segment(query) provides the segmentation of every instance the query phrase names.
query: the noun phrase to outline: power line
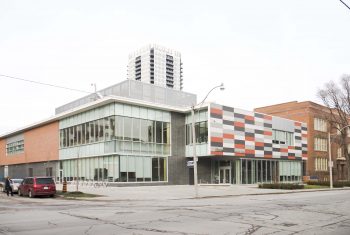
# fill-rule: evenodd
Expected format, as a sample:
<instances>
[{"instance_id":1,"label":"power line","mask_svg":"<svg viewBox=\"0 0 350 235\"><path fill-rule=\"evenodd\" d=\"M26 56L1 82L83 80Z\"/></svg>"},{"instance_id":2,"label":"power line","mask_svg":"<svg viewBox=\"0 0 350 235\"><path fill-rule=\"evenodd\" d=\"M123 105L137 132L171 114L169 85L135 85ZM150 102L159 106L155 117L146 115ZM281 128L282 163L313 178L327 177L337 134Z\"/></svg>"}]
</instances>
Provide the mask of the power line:
<instances>
[{"instance_id":1,"label":"power line","mask_svg":"<svg viewBox=\"0 0 350 235\"><path fill-rule=\"evenodd\" d=\"M86 91L72 88L52 84L40 82L27 79L25 79L17 77L6 75L0 74L0 77L3 77L18 80L33 83L48 86L56 88L64 89L74 91L85 93L92 94L93 92Z\"/></svg>"},{"instance_id":2,"label":"power line","mask_svg":"<svg viewBox=\"0 0 350 235\"><path fill-rule=\"evenodd\" d=\"M350 7L345 3L341 0L339 1L342 2L350 11Z\"/></svg>"}]
</instances>

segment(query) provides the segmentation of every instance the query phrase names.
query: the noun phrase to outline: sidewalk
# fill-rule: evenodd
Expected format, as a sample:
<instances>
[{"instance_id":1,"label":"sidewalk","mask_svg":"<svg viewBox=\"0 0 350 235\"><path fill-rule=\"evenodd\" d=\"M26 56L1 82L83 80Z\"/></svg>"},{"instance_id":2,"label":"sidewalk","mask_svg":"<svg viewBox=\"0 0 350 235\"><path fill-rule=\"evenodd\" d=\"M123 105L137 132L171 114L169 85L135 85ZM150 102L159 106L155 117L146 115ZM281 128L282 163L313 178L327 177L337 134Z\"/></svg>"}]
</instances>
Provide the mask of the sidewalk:
<instances>
[{"instance_id":1,"label":"sidewalk","mask_svg":"<svg viewBox=\"0 0 350 235\"><path fill-rule=\"evenodd\" d=\"M101 195L101 197L93 198L93 200L164 200L174 200L195 198L195 189L193 185L173 185L171 186L146 186L124 187L103 187L95 188L91 186L79 186L79 191L86 193L96 194ZM218 197L237 196L253 195L276 194L280 194L304 192L326 191L330 191L330 189L289 190L271 189L259 189L257 185L209 185L211 186L202 185L198 187L198 198ZM69 192L76 191L76 185L67 185L67 189ZM57 184L56 187L58 191L62 190L62 184ZM338 188L332 190L349 190L350 188Z\"/></svg>"}]
</instances>

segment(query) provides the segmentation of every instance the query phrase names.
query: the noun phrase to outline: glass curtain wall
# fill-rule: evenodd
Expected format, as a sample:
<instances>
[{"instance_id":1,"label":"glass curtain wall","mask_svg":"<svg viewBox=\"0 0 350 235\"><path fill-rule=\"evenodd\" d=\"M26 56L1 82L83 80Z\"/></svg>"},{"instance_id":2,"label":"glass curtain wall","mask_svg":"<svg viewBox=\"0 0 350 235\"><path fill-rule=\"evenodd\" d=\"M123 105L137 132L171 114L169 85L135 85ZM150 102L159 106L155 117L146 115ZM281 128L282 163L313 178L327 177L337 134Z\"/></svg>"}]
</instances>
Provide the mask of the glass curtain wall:
<instances>
[{"instance_id":1,"label":"glass curtain wall","mask_svg":"<svg viewBox=\"0 0 350 235\"><path fill-rule=\"evenodd\" d=\"M148 153L154 155L170 155L170 123L168 122L156 121L144 119L119 116L111 116L108 117L89 122L66 128L60 130L60 148L66 148L84 145L92 143L102 142L111 143L116 152L122 152L126 154L135 154L140 155Z\"/></svg>"},{"instance_id":2,"label":"glass curtain wall","mask_svg":"<svg viewBox=\"0 0 350 235\"><path fill-rule=\"evenodd\" d=\"M297 161L269 160L242 159L241 159L242 179L242 184L251 184L269 182L300 182L302 179L302 173L301 162Z\"/></svg>"},{"instance_id":3,"label":"glass curtain wall","mask_svg":"<svg viewBox=\"0 0 350 235\"><path fill-rule=\"evenodd\" d=\"M242 159L238 160L234 160L230 161L231 171L231 184L251 184L269 182L267 183L276 182L302 182L302 162L300 161L267 160L257 159ZM225 164L226 166L228 161L218 160L212 160L212 183L220 183L220 168L221 170Z\"/></svg>"},{"instance_id":4,"label":"glass curtain wall","mask_svg":"<svg viewBox=\"0 0 350 235\"><path fill-rule=\"evenodd\" d=\"M81 158L61 161L61 165L63 173L63 179L69 181L73 181L78 179L82 181L97 181L120 182L162 182L167 181L167 157L156 157L134 156L100 156L102 157Z\"/></svg>"}]
</instances>

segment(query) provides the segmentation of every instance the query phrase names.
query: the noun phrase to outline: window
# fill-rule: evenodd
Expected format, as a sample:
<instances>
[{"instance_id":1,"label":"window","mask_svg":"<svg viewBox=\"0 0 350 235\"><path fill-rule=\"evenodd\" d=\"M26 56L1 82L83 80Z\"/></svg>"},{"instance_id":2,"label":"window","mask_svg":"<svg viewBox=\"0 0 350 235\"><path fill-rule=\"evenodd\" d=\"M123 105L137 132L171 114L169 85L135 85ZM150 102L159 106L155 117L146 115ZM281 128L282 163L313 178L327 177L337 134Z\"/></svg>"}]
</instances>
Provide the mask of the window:
<instances>
[{"instance_id":1,"label":"window","mask_svg":"<svg viewBox=\"0 0 350 235\"><path fill-rule=\"evenodd\" d=\"M87 123L85 124L86 130L85 136L87 137L85 137L86 141L86 143L89 143L90 139L90 138L89 123Z\"/></svg>"},{"instance_id":2,"label":"window","mask_svg":"<svg viewBox=\"0 0 350 235\"><path fill-rule=\"evenodd\" d=\"M98 120L95 120L94 122L95 136L96 137L94 137L96 142L100 141L99 140L99 127Z\"/></svg>"},{"instance_id":3,"label":"window","mask_svg":"<svg viewBox=\"0 0 350 235\"><path fill-rule=\"evenodd\" d=\"M155 133L156 131L155 135L156 133L156 143L162 143L162 122L158 122L157 120L156 125L156 129Z\"/></svg>"},{"instance_id":4,"label":"window","mask_svg":"<svg viewBox=\"0 0 350 235\"><path fill-rule=\"evenodd\" d=\"M103 141L104 139L104 130L105 126L104 123L104 119L100 119L99 121L98 119L99 133L98 137L99 141Z\"/></svg>"},{"instance_id":5,"label":"window","mask_svg":"<svg viewBox=\"0 0 350 235\"><path fill-rule=\"evenodd\" d=\"M197 128L199 129L199 133L197 138L197 142L202 143L207 143L208 139L208 133L207 122L200 122L199 124L198 122Z\"/></svg>"},{"instance_id":6,"label":"window","mask_svg":"<svg viewBox=\"0 0 350 235\"><path fill-rule=\"evenodd\" d=\"M93 122L90 122L90 143L94 142L95 140L95 133L94 135L95 131L94 124Z\"/></svg>"},{"instance_id":7,"label":"window","mask_svg":"<svg viewBox=\"0 0 350 235\"><path fill-rule=\"evenodd\" d=\"M315 138L314 141L314 150L319 151L327 151L327 139L321 138Z\"/></svg>"},{"instance_id":8,"label":"window","mask_svg":"<svg viewBox=\"0 0 350 235\"><path fill-rule=\"evenodd\" d=\"M53 176L52 169L52 167L47 167L46 170L46 176Z\"/></svg>"},{"instance_id":9,"label":"window","mask_svg":"<svg viewBox=\"0 0 350 235\"><path fill-rule=\"evenodd\" d=\"M323 119L318 118L314 118L314 130L325 132L327 132L327 122Z\"/></svg>"},{"instance_id":10,"label":"window","mask_svg":"<svg viewBox=\"0 0 350 235\"><path fill-rule=\"evenodd\" d=\"M77 136L78 138L77 131L77 126L75 126L73 127L74 133L74 145L78 144L77 143L77 138L78 140Z\"/></svg>"},{"instance_id":11,"label":"window","mask_svg":"<svg viewBox=\"0 0 350 235\"><path fill-rule=\"evenodd\" d=\"M316 157L315 160L315 170L318 171L327 171L328 169L328 159L324 158Z\"/></svg>"},{"instance_id":12,"label":"window","mask_svg":"<svg viewBox=\"0 0 350 235\"><path fill-rule=\"evenodd\" d=\"M163 143L167 144L170 143L170 123L163 123Z\"/></svg>"},{"instance_id":13,"label":"window","mask_svg":"<svg viewBox=\"0 0 350 235\"><path fill-rule=\"evenodd\" d=\"M34 173L33 172L33 168L28 168L28 175L29 177L33 177Z\"/></svg>"},{"instance_id":14,"label":"window","mask_svg":"<svg viewBox=\"0 0 350 235\"><path fill-rule=\"evenodd\" d=\"M133 118L132 121L133 126L132 128L133 132L133 136L132 140L135 141L140 141L140 119L136 118Z\"/></svg>"},{"instance_id":15,"label":"window","mask_svg":"<svg viewBox=\"0 0 350 235\"><path fill-rule=\"evenodd\" d=\"M73 131L73 127L70 127L69 130L69 146L73 146L74 144L73 136L74 137Z\"/></svg>"},{"instance_id":16,"label":"window","mask_svg":"<svg viewBox=\"0 0 350 235\"><path fill-rule=\"evenodd\" d=\"M293 146L294 144L294 136L292 132L289 132L278 130L273 129L272 132L272 139L274 144L285 144L289 146Z\"/></svg>"},{"instance_id":17,"label":"window","mask_svg":"<svg viewBox=\"0 0 350 235\"><path fill-rule=\"evenodd\" d=\"M132 119L128 117L124 117L124 140L131 140L132 138Z\"/></svg>"},{"instance_id":18,"label":"window","mask_svg":"<svg viewBox=\"0 0 350 235\"><path fill-rule=\"evenodd\" d=\"M81 129L81 125L78 125L77 128L77 144L81 144L81 136L82 138L81 133L82 133Z\"/></svg>"},{"instance_id":19,"label":"window","mask_svg":"<svg viewBox=\"0 0 350 235\"><path fill-rule=\"evenodd\" d=\"M155 121L148 121L148 142L154 143L155 141Z\"/></svg>"},{"instance_id":20,"label":"window","mask_svg":"<svg viewBox=\"0 0 350 235\"><path fill-rule=\"evenodd\" d=\"M123 139L123 135L124 129L123 130L124 125L123 121L123 117L117 116L115 117L116 127L116 139L122 140Z\"/></svg>"},{"instance_id":21,"label":"window","mask_svg":"<svg viewBox=\"0 0 350 235\"><path fill-rule=\"evenodd\" d=\"M116 138L115 133L115 117L113 116L112 115L109 119L110 136L110 138L111 140Z\"/></svg>"},{"instance_id":22,"label":"window","mask_svg":"<svg viewBox=\"0 0 350 235\"><path fill-rule=\"evenodd\" d=\"M342 149L340 146L337 151L337 158L342 158Z\"/></svg>"},{"instance_id":23,"label":"window","mask_svg":"<svg viewBox=\"0 0 350 235\"><path fill-rule=\"evenodd\" d=\"M114 139L120 140L138 142L147 143L170 144L170 123L168 122L156 121L144 119L119 116L111 116L66 128L60 130L59 135L60 141L59 143L61 148L72 147L80 145L103 141L116 140ZM198 130L201 134L207 135L206 124L203 123ZM162 148L161 144L159 147Z\"/></svg>"},{"instance_id":24,"label":"window","mask_svg":"<svg viewBox=\"0 0 350 235\"><path fill-rule=\"evenodd\" d=\"M208 130L207 121L202 121L204 122L199 122L195 123L195 131L196 143L207 143L208 141ZM187 124L186 127L186 145L192 144L192 124Z\"/></svg>"},{"instance_id":25,"label":"window","mask_svg":"<svg viewBox=\"0 0 350 235\"><path fill-rule=\"evenodd\" d=\"M24 140L22 139L23 140L14 141L16 142L7 143L6 146L6 151L7 155L12 155L22 153L24 152Z\"/></svg>"},{"instance_id":26,"label":"window","mask_svg":"<svg viewBox=\"0 0 350 235\"><path fill-rule=\"evenodd\" d=\"M85 124L82 124L81 127L81 144L85 144L86 133L85 130Z\"/></svg>"},{"instance_id":27,"label":"window","mask_svg":"<svg viewBox=\"0 0 350 235\"><path fill-rule=\"evenodd\" d=\"M158 158L152 158L152 181L159 181L159 171Z\"/></svg>"}]
</instances>

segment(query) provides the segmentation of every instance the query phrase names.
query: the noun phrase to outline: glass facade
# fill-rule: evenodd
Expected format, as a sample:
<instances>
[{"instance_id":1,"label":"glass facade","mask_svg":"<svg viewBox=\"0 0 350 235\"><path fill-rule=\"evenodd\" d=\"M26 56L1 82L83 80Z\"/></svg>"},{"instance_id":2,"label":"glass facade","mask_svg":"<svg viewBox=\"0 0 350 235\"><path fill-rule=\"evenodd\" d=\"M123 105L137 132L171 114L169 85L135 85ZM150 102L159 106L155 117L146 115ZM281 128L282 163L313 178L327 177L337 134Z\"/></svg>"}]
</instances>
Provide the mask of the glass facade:
<instances>
[{"instance_id":1,"label":"glass facade","mask_svg":"<svg viewBox=\"0 0 350 235\"><path fill-rule=\"evenodd\" d=\"M110 156L106 156L83 158L67 160L63 160L60 165L63 175L62 173L63 180L72 181L79 179L81 181L94 181L117 182L162 182L167 181L167 157L156 157L134 156L120 156L112 155Z\"/></svg>"},{"instance_id":2,"label":"glass facade","mask_svg":"<svg viewBox=\"0 0 350 235\"><path fill-rule=\"evenodd\" d=\"M168 179L168 157L170 154L170 114L169 112L148 108L117 103L113 103L68 118L61 121L59 134L60 138L60 178L69 181L78 180L85 181L126 182L166 182Z\"/></svg>"},{"instance_id":3,"label":"glass facade","mask_svg":"<svg viewBox=\"0 0 350 235\"><path fill-rule=\"evenodd\" d=\"M220 184L224 183L229 184L249 184L279 182L302 182L302 162L300 161L269 160L255 159L240 159L238 160L212 160L212 183Z\"/></svg>"},{"instance_id":4,"label":"glass facade","mask_svg":"<svg viewBox=\"0 0 350 235\"><path fill-rule=\"evenodd\" d=\"M119 116L111 116L65 128L60 130L60 148L64 148L71 147L93 143L114 140L118 140L147 143L170 144L170 123L166 122L148 120L139 118L135 118Z\"/></svg>"}]
</instances>

